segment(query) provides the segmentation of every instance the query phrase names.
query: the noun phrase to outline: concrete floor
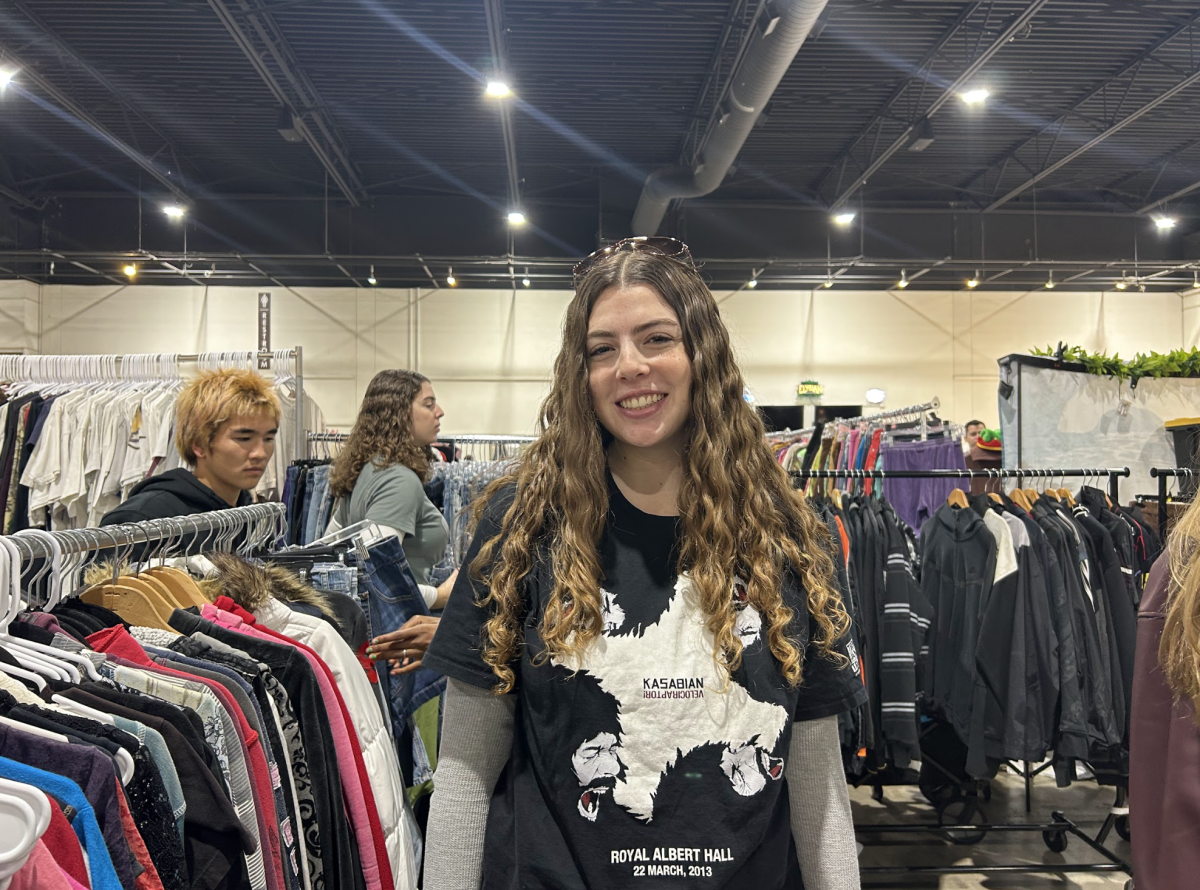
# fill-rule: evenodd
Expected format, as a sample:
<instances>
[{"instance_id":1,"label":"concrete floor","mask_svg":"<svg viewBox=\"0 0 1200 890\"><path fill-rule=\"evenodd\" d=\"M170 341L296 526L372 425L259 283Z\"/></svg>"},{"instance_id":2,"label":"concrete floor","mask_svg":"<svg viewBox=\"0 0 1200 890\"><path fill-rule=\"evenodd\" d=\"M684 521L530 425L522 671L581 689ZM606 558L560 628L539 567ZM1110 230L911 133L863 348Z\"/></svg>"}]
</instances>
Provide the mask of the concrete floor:
<instances>
[{"instance_id":1,"label":"concrete floor","mask_svg":"<svg viewBox=\"0 0 1200 890\"><path fill-rule=\"evenodd\" d=\"M863 869L873 866L1040 864L1051 865L1104 862L1104 858L1087 847L1082 841L1069 835L1067 849L1059 855L1048 850L1040 832L992 832L976 845L956 845L935 834L880 834L859 832L859 841L865 845L859 861ZM1003 768L993 783L991 801L983 805L990 823L1050 822L1052 811L1061 811L1085 833L1095 838L1115 799L1115 789L1097 786L1093 780L1080 781L1065 789L1056 788L1050 770L1034 779L1031 814L1024 811L1024 784L1020 776ZM888 888L954 890L1123 890L1129 877L1125 872L1056 874L878 875L863 872L863 888ZM872 801L870 788L851 789L851 801L856 825L936 823L936 812L915 786L885 787L883 803ZM1130 844L1111 831L1104 846L1128 863L1130 856Z\"/></svg>"}]
</instances>

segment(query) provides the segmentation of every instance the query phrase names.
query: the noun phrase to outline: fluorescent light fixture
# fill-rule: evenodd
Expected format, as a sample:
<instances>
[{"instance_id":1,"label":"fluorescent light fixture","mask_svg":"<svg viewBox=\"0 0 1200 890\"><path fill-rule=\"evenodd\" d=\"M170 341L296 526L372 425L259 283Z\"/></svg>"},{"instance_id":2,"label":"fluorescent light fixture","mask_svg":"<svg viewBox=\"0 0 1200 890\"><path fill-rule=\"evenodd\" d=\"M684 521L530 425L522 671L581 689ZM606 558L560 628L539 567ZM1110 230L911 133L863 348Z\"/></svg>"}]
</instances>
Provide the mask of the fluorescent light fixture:
<instances>
[{"instance_id":1,"label":"fluorescent light fixture","mask_svg":"<svg viewBox=\"0 0 1200 890\"><path fill-rule=\"evenodd\" d=\"M843 226L849 225L855 218L856 214L853 212L843 212L833 217L833 221L837 224Z\"/></svg>"},{"instance_id":2,"label":"fluorescent light fixture","mask_svg":"<svg viewBox=\"0 0 1200 890\"><path fill-rule=\"evenodd\" d=\"M123 272L127 277L132 278L136 276L138 270L135 264L129 263L131 264L126 264L123 268Z\"/></svg>"},{"instance_id":3,"label":"fluorescent light fixture","mask_svg":"<svg viewBox=\"0 0 1200 890\"><path fill-rule=\"evenodd\" d=\"M964 103L971 105L982 103L990 96L990 91L985 88L975 88L961 94L961 98Z\"/></svg>"},{"instance_id":4,"label":"fluorescent light fixture","mask_svg":"<svg viewBox=\"0 0 1200 890\"><path fill-rule=\"evenodd\" d=\"M500 80L488 80L486 88L486 94L491 97L502 98L511 95L511 90L508 84Z\"/></svg>"},{"instance_id":5,"label":"fluorescent light fixture","mask_svg":"<svg viewBox=\"0 0 1200 890\"><path fill-rule=\"evenodd\" d=\"M1172 217L1161 216L1154 219L1155 226L1160 230L1165 230L1170 229L1176 226L1177 220Z\"/></svg>"},{"instance_id":6,"label":"fluorescent light fixture","mask_svg":"<svg viewBox=\"0 0 1200 890\"><path fill-rule=\"evenodd\" d=\"M451 287L456 286L457 280L453 273L452 267L448 267L448 270L446 278L446 284Z\"/></svg>"},{"instance_id":7,"label":"fluorescent light fixture","mask_svg":"<svg viewBox=\"0 0 1200 890\"><path fill-rule=\"evenodd\" d=\"M11 70L5 69L0 71L0 89L8 86L16 75L16 70Z\"/></svg>"},{"instance_id":8,"label":"fluorescent light fixture","mask_svg":"<svg viewBox=\"0 0 1200 890\"><path fill-rule=\"evenodd\" d=\"M880 388L871 388L866 391L865 396L867 402L873 405L880 405L886 400L886 391Z\"/></svg>"},{"instance_id":9,"label":"fluorescent light fixture","mask_svg":"<svg viewBox=\"0 0 1200 890\"><path fill-rule=\"evenodd\" d=\"M515 226L520 226L525 224L526 218L522 212L513 210L507 214L507 219L509 224Z\"/></svg>"},{"instance_id":10,"label":"fluorescent light fixture","mask_svg":"<svg viewBox=\"0 0 1200 890\"><path fill-rule=\"evenodd\" d=\"M977 287L980 283L979 274L978 269L973 276L966 281L967 288L973 289Z\"/></svg>"},{"instance_id":11,"label":"fluorescent light fixture","mask_svg":"<svg viewBox=\"0 0 1200 890\"><path fill-rule=\"evenodd\" d=\"M908 288L909 283L906 274L906 270L902 270L900 279L897 283L896 287L900 289Z\"/></svg>"},{"instance_id":12,"label":"fluorescent light fixture","mask_svg":"<svg viewBox=\"0 0 1200 890\"><path fill-rule=\"evenodd\" d=\"M173 204L169 205L165 205L162 209L163 213L169 218L177 220L181 219L185 214L185 208L177 204Z\"/></svg>"},{"instance_id":13,"label":"fluorescent light fixture","mask_svg":"<svg viewBox=\"0 0 1200 890\"><path fill-rule=\"evenodd\" d=\"M367 279L368 284L373 286L377 284L377 280L375 276L374 268L371 264L369 277Z\"/></svg>"}]
</instances>

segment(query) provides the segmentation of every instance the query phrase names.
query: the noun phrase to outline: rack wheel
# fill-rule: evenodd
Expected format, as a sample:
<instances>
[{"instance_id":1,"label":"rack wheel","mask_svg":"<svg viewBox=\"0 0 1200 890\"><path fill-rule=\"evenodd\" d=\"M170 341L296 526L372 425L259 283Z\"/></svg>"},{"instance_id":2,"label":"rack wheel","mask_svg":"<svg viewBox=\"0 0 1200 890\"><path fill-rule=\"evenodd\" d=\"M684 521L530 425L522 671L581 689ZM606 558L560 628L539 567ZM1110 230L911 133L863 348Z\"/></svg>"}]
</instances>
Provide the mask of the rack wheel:
<instances>
[{"instance_id":1,"label":"rack wheel","mask_svg":"<svg viewBox=\"0 0 1200 890\"><path fill-rule=\"evenodd\" d=\"M977 797L956 795L936 805L939 825L965 825L986 822L986 816L981 809ZM946 839L956 844L963 845L977 844L986 837L987 831L982 829L978 831L948 830L942 832Z\"/></svg>"},{"instance_id":2,"label":"rack wheel","mask_svg":"<svg viewBox=\"0 0 1200 890\"><path fill-rule=\"evenodd\" d=\"M1068 839L1065 831L1043 831L1042 836L1047 847L1051 852L1060 853L1066 850L1068 843Z\"/></svg>"},{"instance_id":3,"label":"rack wheel","mask_svg":"<svg viewBox=\"0 0 1200 890\"><path fill-rule=\"evenodd\" d=\"M1119 836L1126 841L1130 841L1130 833L1129 818L1126 814L1116 817L1115 824L1115 828Z\"/></svg>"}]
</instances>

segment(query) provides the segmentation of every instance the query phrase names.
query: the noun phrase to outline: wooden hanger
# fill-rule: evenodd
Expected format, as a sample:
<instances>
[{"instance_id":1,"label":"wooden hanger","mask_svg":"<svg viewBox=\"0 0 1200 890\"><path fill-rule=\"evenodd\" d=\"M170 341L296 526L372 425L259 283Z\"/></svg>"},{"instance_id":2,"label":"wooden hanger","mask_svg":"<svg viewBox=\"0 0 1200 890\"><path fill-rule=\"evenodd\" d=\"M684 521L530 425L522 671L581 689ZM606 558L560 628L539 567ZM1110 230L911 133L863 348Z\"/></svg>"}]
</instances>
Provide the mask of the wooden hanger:
<instances>
[{"instance_id":1,"label":"wooden hanger","mask_svg":"<svg viewBox=\"0 0 1200 890\"><path fill-rule=\"evenodd\" d=\"M946 502L955 508L969 508L969 502L966 493L961 489L955 488L950 493Z\"/></svg>"},{"instance_id":2,"label":"wooden hanger","mask_svg":"<svg viewBox=\"0 0 1200 890\"><path fill-rule=\"evenodd\" d=\"M991 500L998 504L1002 504L1003 500L1002 496L998 493L993 491L994 492L988 492L988 495Z\"/></svg>"},{"instance_id":3,"label":"wooden hanger","mask_svg":"<svg viewBox=\"0 0 1200 890\"><path fill-rule=\"evenodd\" d=\"M166 589L170 597L178 608L185 609L195 606L202 607L210 602L205 597L193 578L188 573L176 568L165 566L156 566L142 573L143 577L148 576L160 582Z\"/></svg>"},{"instance_id":4,"label":"wooden hanger","mask_svg":"<svg viewBox=\"0 0 1200 890\"><path fill-rule=\"evenodd\" d=\"M1014 488L1009 494L1009 498L1027 512L1032 512L1032 506L1027 499L1024 491L1018 488Z\"/></svg>"},{"instance_id":5,"label":"wooden hanger","mask_svg":"<svg viewBox=\"0 0 1200 890\"><path fill-rule=\"evenodd\" d=\"M102 582L87 589L80 597L83 601L104 607L114 612L131 625L152 627L177 633L168 622L169 613L164 615L156 601L142 589L122 583L118 580Z\"/></svg>"}]
</instances>

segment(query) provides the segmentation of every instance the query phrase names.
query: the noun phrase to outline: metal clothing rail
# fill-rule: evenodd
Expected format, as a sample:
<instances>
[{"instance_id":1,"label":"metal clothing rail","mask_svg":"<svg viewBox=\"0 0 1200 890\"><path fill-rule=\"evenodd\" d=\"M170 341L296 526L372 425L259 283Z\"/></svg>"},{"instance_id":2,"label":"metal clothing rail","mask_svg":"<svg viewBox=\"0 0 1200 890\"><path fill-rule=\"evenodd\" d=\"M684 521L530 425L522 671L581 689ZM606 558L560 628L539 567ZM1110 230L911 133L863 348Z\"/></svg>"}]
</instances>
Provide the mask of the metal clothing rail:
<instances>
[{"instance_id":1,"label":"metal clothing rail","mask_svg":"<svg viewBox=\"0 0 1200 890\"><path fill-rule=\"evenodd\" d=\"M930 402L885 411L873 414L846 418L834 418L827 422L826 426L839 424L848 425L883 422L917 415L921 416L923 432L927 422L926 413L940 408L940 399L935 396ZM789 430L767 433L766 438L773 439L792 437L796 437L815 432L816 426L797 430Z\"/></svg>"},{"instance_id":2,"label":"metal clothing rail","mask_svg":"<svg viewBox=\"0 0 1200 890\"><path fill-rule=\"evenodd\" d=\"M1037 479L1075 478L1109 478L1109 496L1115 500L1118 496L1119 477L1130 477L1130 468L1119 468L1070 469L1058 468L1025 468L970 470L960 469L906 470L863 470L849 469L792 471L790 475L799 482L815 479L840 479L936 478Z\"/></svg>"},{"instance_id":3,"label":"metal clothing rail","mask_svg":"<svg viewBox=\"0 0 1200 890\"><path fill-rule=\"evenodd\" d=\"M1198 474L1194 469L1181 467L1168 468L1151 467L1150 476L1158 479L1158 490L1157 495L1159 507L1159 536L1165 542L1169 529L1168 500L1168 479L1172 477L1187 478L1195 478Z\"/></svg>"},{"instance_id":4,"label":"metal clothing rail","mask_svg":"<svg viewBox=\"0 0 1200 890\"><path fill-rule=\"evenodd\" d=\"M280 502L264 502L257 504L177 517L162 518L118 525L53 531L27 530L5 537L27 558L57 561L67 556L86 557L115 551L118 556L135 549L160 544L163 555L196 555L207 550L229 549L235 542L248 547L270 544L286 531L286 507Z\"/></svg>"},{"instance_id":5,"label":"metal clothing rail","mask_svg":"<svg viewBox=\"0 0 1200 890\"><path fill-rule=\"evenodd\" d=\"M268 363L288 362L292 363L291 376L295 381L295 458L300 459L306 456L304 400L303 349L298 346L289 349L265 352L245 351L229 351L188 354L171 353L50 355L0 355L0 380L12 382L49 383L78 383L120 381L162 381L183 380L179 364L195 364L199 370L226 368L256 369Z\"/></svg>"}]
</instances>

